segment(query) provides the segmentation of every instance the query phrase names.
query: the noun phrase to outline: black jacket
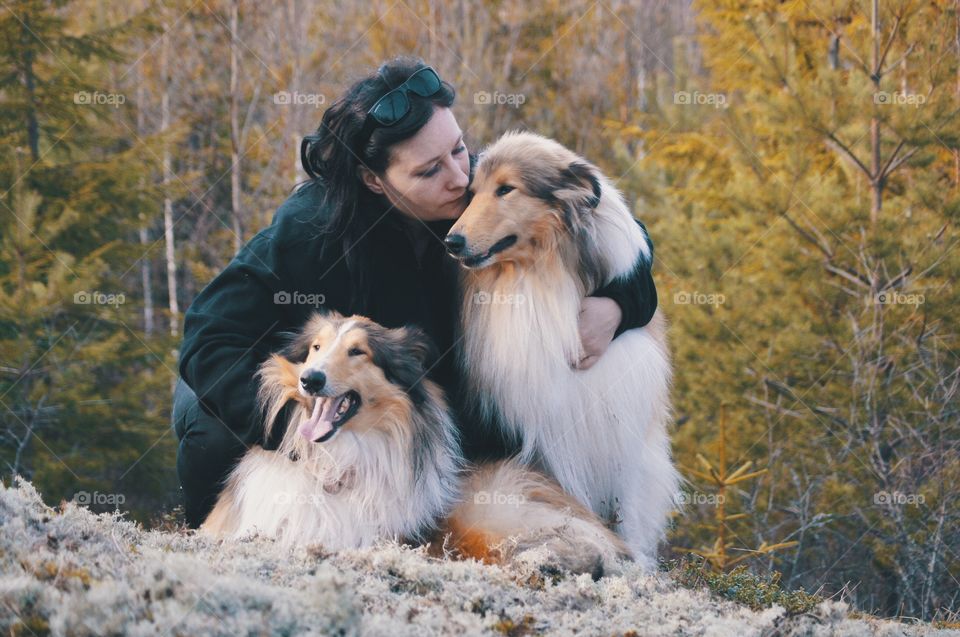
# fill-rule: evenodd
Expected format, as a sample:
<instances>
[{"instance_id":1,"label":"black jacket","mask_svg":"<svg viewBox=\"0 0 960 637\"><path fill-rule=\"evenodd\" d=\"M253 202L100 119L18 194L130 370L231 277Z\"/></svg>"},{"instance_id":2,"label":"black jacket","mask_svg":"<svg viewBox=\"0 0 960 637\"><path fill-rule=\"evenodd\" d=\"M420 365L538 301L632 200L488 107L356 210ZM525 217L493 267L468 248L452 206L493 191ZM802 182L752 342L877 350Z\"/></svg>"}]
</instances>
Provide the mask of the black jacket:
<instances>
[{"instance_id":1,"label":"black jacket","mask_svg":"<svg viewBox=\"0 0 960 637\"><path fill-rule=\"evenodd\" d=\"M446 255L442 240L454 221L427 222L424 226L395 210L384 213L357 244L368 274L364 286L369 293L361 308L356 306L343 249L317 230L320 184L313 180L294 193L278 208L271 225L254 236L224 269L196 297L185 314L184 335L178 364L181 376L196 393L202 408L232 429L247 445L262 442L264 426L256 405L255 371L268 356L286 344L284 333L296 332L314 311L325 309L362 314L388 327L418 324L434 341L439 357L428 375L445 389L455 410L459 404L459 376L453 350L458 313L456 261ZM617 300L624 315L618 332L647 324L656 308L656 292L648 263L642 263L628 276L610 283L594 293ZM460 421L467 457L497 456L506 453L504 443L481 436L479 426ZM416 255L410 232L431 232L422 254Z\"/></svg>"}]
</instances>

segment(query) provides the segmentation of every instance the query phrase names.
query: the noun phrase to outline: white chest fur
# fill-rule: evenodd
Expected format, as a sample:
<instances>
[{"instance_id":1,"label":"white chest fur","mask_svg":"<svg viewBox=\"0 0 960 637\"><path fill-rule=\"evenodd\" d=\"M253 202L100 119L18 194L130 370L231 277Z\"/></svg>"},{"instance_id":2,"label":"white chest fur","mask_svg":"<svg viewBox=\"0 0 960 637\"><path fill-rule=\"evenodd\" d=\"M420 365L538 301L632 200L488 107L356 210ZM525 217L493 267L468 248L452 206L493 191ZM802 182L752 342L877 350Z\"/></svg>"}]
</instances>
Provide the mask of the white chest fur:
<instances>
[{"instance_id":1,"label":"white chest fur","mask_svg":"<svg viewBox=\"0 0 960 637\"><path fill-rule=\"evenodd\" d=\"M638 444L662 445L669 390L670 370L667 350L649 329L630 330L619 336L590 370L573 370L571 362L578 359L581 350L578 326L579 310L583 293L578 282L557 264L542 260L536 267L515 275L495 276L485 273L470 273L465 289L463 359L469 381L482 409L496 409L507 427L523 435L523 462L539 459L567 490L603 517L615 517L620 492L624 487L621 468L633 452L639 458Z\"/></svg>"}]
</instances>

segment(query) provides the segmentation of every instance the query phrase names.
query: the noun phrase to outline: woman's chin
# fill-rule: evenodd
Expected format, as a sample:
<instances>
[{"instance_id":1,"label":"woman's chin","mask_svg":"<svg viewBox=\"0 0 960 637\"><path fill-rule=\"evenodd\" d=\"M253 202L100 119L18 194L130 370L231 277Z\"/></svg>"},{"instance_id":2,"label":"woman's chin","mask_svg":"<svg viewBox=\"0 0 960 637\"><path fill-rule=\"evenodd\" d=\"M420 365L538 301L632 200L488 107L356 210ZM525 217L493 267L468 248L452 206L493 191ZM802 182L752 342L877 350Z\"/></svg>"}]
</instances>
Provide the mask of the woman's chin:
<instances>
[{"instance_id":1,"label":"woman's chin","mask_svg":"<svg viewBox=\"0 0 960 637\"><path fill-rule=\"evenodd\" d=\"M466 208L466 206L458 203L459 204L451 204L435 210L426 215L421 215L419 218L424 221L456 220L460 217Z\"/></svg>"},{"instance_id":2,"label":"woman's chin","mask_svg":"<svg viewBox=\"0 0 960 637\"><path fill-rule=\"evenodd\" d=\"M465 199L453 202L446 207L446 215L441 218L445 219L458 219L463 213L467 207L467 203Z\"/></svg>"}]
</instances>

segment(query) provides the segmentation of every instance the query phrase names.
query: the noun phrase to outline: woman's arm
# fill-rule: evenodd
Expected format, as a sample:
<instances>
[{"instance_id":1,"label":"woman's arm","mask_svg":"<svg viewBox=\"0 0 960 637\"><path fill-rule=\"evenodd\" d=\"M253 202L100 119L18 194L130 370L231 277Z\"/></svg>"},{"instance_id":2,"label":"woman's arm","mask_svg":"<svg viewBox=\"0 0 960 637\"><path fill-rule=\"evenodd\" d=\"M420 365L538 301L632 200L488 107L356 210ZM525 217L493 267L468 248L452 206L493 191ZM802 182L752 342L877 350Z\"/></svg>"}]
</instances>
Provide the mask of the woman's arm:
<instances>
[{"instance_id":1,"label":"woman's arm","mask_svg":"<svg viewBox=\"0 0 960 637\"><path fill-rule=\"evenodd\" d=\"M578 369L589 369L602 355L614 338L627 330L643 326L649 323L657 308L658 303L656 289L652 276L653 244L643 223L636 219L649 249L646 255L642 250L637 256L633 268L608 282L582 301L579 326L584 357L573 365Z\"/></svg>"},{"instance_id":2,"label":"woman's arm","mask_svg":"<svg viewBox=\"0 0 960 637\"><path fill-rule=\"evenodd\" d=\"M183 340L178 364L181 376L194 391L204 411L214 416L247 445L263 442L264 422L256 404L257 386L254 375L262 362L285 344L281 332L299 327L291 313L301 309L284 303L277 297L278 293L307 292L302 277L293 277L288 266L291 256L304 254L304 242L312 240L306 222L315 212L318 200L318 190L304 187L293 194L278 208L271 225L252 238L220 273L197 295L185 315ZM342 277L316 260L316 272L329 272L320 280L314 279L313 285L323 288L326 303L331 307L339 307L341 285L335 285ZM279 423L289 411L285 409L278 418Z\"/></svg>"},{"instance_id":3,"label":"woman's arm","mask_svg":"<svg viewBox=\"0 0 960 637\"><path fill-rule=\"evenodd\" d=\"M183 339L178 365L181 376L194 391L204 411L214 416L246 445L254 444L262 438L263 427L255 400L257 389L254 375L258 367L278 345L276 335L282 321L282 307L274 302L274 295L280 288L280 280L270 256L269 238L263 232L253 238L236 256L196 297L185 314Z\"/></svg>"},{"instance_id":4,"label":"woman's arm","mask_svg":"<svg viewBox=\"0 0 960 637\"><path fill-rule=\"evenodd\" d=\"M641 252L638 256L632 270L612 280L594 292L589 296L608 298L616 302L622 313L614 338L627 330L645 326L652 318L657 308L658 302L656 289L652 274L654 247L644 224L640 220L635 220L641 229L649 247L649 258Z\"/></svg>"}]
</instances>

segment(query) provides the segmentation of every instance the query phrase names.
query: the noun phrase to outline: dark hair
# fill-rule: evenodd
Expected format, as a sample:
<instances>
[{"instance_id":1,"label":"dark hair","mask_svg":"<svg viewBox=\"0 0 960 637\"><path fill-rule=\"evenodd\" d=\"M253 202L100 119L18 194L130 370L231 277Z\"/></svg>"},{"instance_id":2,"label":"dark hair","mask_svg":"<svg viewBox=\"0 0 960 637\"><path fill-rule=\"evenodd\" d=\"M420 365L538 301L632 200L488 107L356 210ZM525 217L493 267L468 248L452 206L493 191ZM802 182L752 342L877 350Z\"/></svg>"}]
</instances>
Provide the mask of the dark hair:
<instances>
[{"instance_id":1,"label":"dark hair","mask_svg":"<svg viewBox=\"0 0 960 637\"><path fill-rule=\"evenodd\" d=\"M420 58L398 57L381 65L377 71L357 81L325 111L316 133L306 138L300 152L304 171L322 187L321 203L317 218L324 236L324 248L342 245L345 262L351 277L353 294L350 311L361 312L364 298L363 251L356 249L356 244L389 205L385 197L369 190L362 182L360 168L364 166L381 176L389 166L391 146L412 137L428 122L436 107L450 107L455 99L455 89L443 80L437 93L426 98L409 91L410 111L396 125L375 127L367 140L364 127L368 111L381 97L407 80L414 72L427 66Z\"/></svg>"}]
</instances>

